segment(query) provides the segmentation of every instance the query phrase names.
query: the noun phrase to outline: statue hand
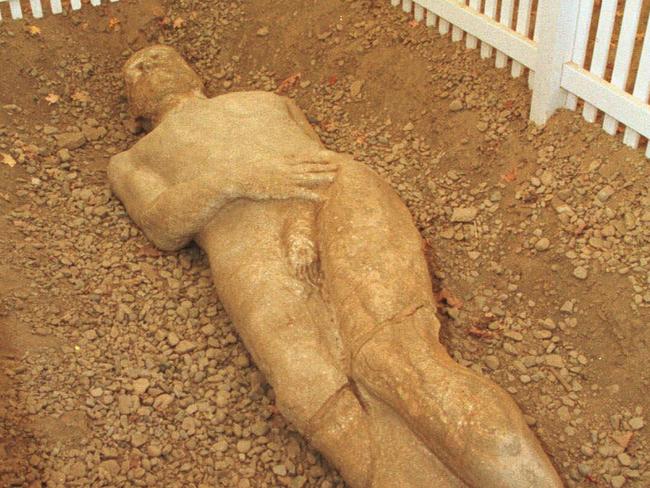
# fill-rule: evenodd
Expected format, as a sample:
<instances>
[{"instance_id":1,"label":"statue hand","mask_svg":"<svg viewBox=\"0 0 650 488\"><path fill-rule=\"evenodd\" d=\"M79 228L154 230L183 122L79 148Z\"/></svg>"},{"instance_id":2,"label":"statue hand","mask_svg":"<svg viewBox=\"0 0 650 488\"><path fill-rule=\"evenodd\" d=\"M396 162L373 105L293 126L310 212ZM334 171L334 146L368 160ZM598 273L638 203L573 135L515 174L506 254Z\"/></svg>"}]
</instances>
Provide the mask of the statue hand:
<instances>
[{"instance_id":1,"label":"statue hand","mask_svg":"<svg viewBox=\"0 0 650 488\"><path fill-rule=\"evenodd\" d=\"M316 157L309 160L259 160L249 166L241 184L243 196L256 200L271 199L285 199L296 198L319 201L323 198L316 190L329 185L335 180L338 164L327 162L331 157L332 153L328 151L322 151Z\"/></svg>"}]
</instances>

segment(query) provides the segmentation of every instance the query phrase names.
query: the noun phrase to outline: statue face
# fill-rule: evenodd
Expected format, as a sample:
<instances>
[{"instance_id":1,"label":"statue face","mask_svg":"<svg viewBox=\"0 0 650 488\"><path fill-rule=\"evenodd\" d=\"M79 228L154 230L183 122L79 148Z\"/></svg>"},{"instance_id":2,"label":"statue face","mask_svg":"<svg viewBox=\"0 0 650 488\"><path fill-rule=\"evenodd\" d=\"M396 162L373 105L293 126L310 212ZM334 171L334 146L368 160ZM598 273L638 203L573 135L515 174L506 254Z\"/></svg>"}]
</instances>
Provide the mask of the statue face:
<instances>
[{"instance_id":1,"label":"statue face","mask_svg":"<svg viewBox=\"0 0 650 488\"><path fill-rule=\"evenodd\" d=\"M180 98L203 92L203 84L199 77L185 61L176 50L168 46L156 45L139 51L130 58L125 65L123 70L126 84L127 93L132 113L137 117L142 117L148 119L157 119L176 101Z\"/></svg>"}]
</instances>

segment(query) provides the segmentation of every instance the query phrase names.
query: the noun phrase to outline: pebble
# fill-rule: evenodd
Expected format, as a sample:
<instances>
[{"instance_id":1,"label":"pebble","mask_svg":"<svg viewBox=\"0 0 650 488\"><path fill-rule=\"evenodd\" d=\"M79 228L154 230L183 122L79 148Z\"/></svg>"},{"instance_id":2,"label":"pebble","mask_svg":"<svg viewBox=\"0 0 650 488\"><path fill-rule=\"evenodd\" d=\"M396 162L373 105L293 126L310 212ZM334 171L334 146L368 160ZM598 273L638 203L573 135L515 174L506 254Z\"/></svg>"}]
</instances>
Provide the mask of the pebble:
<instances>
[{"instance_id":1,"label":"pebble","mask_svg":"<svg viewBox=\"0 0 650 488\"><path fill-rule=\"evenodd\" d=\"M70 150L81 148L86 142L86 136L81 132L70 132L61 134L54 136L56 137L59 148L64 148Z\"/></svg>"},{"instance_id":2,"label":"pebble","mask_svg":"<svg viewBox=\"0 0 650 488\"><path fill-rule=\"evenodd\" d=\"M478 209L474 207L458 207L453 209L451 220L452 222L463 223L468 223L473 222L476 217L478 213Z\"/></svg>"},{"instance_id":3,"label":"pebble","mask_svg":"<svg viewBox=\"0 0 650 488\"><path fill-rule=\"evenodd\" d=\"M196 344L190 341L186 340L182 340L177 344L175 348L176 352L180 353L181 354L187 353L192 351L196 348Z\"/></svg>"},{"instance_id":4,"label":"pebble","mask_svg":"<svg viewBox=\"0 0 650 488\"><path fill-rule=\"evenodd\" d=\"M250 440L245 439L237 442L236 447L237 451L241 453L245 453L249 452L252 446L252 444Z\"/></svg>"},{"instance_id":5,"label":"pebble","mask_svg":"<svg viewBox=\"0 0 650 488\"><path fill-rule=\"evenodd\" d=\"M484 362L487 367L493 371L499 368L500 362L497 356L491 355L489 355L484 358Z\"/></svg>"},{"instance_id":6,"label":"pebble","mask_svg":"<svg viewBox=\"0 0 650 488\"><path fill-rule=\"evenodd\" d=\"M579 266L574 269L573 274L574 277L581 280L585 280L588 276L588 271L585 267L581 266Z\"/></svg>"},{"instance_id":7,"label":"pebble","mask_svg":"<svg viewBox=\"0 0 650 488\"><path fill-rule=\"evenodd\" d=\"M642 417L632 417L628 422L629 425L632 430L636 431L640 430L644 427L645 423Z\"/></svg>"},{"instance_id":8,"label":"pebble","mask_svg":"<svg viewBox=\"0 0 650 488\"><path fill-rule=\"evenodd\" d=\"M535 249L538 251L545 251L549 249L550 245L550 240L547 238L540 238L535 244Z\"/></svg>"},{"instance_id":9,"label":"pebble","mask_svg":"<svg viewBox=\"0 0 650 488\"><path fill-rule=\"evenodd\" d=\"M136 395L140 395L144 394L147 390L149 388L150 384L149 380L146 378L140 378L136 380L135 380L132 385L133 390Z\"/></svg>"},{"instance_id":10,"label":"pebble","mask_svg":"<svg viewBox=\"0 0 650 488\"><path fill-rule=\"evenodd\" d=\"M457 99L451 102L449 106L449 110L453 112L457 112L463 110L463 104L461 100Z\"/></svg>"}]
</instances>

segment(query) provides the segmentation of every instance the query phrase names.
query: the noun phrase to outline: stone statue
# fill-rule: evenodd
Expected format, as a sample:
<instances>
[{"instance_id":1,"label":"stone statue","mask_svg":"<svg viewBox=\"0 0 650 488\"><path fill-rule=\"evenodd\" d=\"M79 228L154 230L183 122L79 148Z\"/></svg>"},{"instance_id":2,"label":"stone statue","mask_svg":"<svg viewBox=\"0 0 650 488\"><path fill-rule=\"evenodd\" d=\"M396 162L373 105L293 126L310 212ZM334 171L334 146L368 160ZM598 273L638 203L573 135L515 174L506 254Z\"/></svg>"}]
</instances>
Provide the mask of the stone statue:
<instances>
[{"instance_id":1,"label":"stone statue","mask_svg":"<svg viewBox=\"0 0 650 488\"><path fill-rule=\"evenodd\" d=\"M326 150L298 106L290 99L263 92L239 92L208 99L198 76L172 47L152 46L131 56L123 70L132 113L147 122L152 130L132 148L112 158L107 170L111 186L135 222L160 250L177 250L194 240L208 254L218 295L259 369L275 390L279 410L339 471L352 488L546 488L563 486L558 476L511 397L488 380L453 362L440 343L435 301L420 237L405 206L386 182L350 156Z\"/></svg>"}]
</instances>

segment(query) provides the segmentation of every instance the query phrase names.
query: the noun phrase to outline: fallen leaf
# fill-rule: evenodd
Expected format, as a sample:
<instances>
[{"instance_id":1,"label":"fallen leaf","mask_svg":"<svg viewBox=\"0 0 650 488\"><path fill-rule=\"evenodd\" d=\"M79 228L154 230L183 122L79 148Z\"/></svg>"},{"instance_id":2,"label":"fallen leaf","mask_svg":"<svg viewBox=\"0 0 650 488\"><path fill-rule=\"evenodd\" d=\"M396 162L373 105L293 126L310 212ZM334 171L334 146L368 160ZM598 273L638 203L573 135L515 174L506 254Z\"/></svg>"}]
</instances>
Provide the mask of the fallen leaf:
<instances>
[{"instance_id":1,"label":"fallen leaf","mask_svg":"<svg viewBox=\"0 0 650 488\"><path fill-rule=\"evenodd\" d=\"M13 167L16 165L16 161L10 154L6 153L0 153L2 157L2 163L8 165L9 167Z\"/></svg>"},{"instance_id":2,"label":"fallen leaf","mask_svg":"<svg viewBox=\"0 0 650 488\"><path fill-rule=\"evenodd\" d=\"M517 176L516 168L514 168L502 175L502 179L507 182L512 182L516 180Z\"/></svg>"},{"instance_id":3,"label":"fallen leaf","mask_svg":"<svg viewBox=\"0 0 650 488\"><path fill-rule=\"evenodd\" d=\"M276 93L280 94L285 92L294 87L301 78L301 73L296 73L286 78L286 79L281 82L276 91Z\"/></svg>"},{"instance_id":4,"label":"fallen leaf","mask_svg":"<svg viewBox=\"0 0 650 488\"><path fill-rule=\"evenodd\" d=\"M141 256L153 257L157 257L161 256L161 252L156 248L150 245L146 245L141 247L138 251L138 255Z\"/></svg>"},{"instance_id":5,"label":"fallen leaf","mask_svg":"<svg viewBox=\"0 0 650 488\"><path fill-rule=\"evenodd\" d=\"M331 86L335 85L337 82L337 77L336 75L332 75L328 78L327 83L330 87Z\"/></svg>"},{"instance_id":6,"label":"fallen leaf","mask_svg":"<svg viewBox=\"0 0 650 488\"><path fill-rule=\"evenodd\" d=\"M41 30L39 27L32 25L28 26L27 26L26 30L27 30L29 34L33 36L37 36L41 34Z\"/></svg>"},{"instance_id":7,"label":"fallen leaf","mask_svg":"<svg viewBox=\"0 0 650 488\"><path fill-rule=\"evenodd\" d=\"M120 20L114 17L111 17L109 20L108 25L109 29L113 30L118 28L121 22Z\"/></svg>"},{"instance_id":8,"label":"fallen leaf","mask_svg":"<svg viewBox=\"0 0 650 488\"><path fill-rule=\"evenodd\" d=\"M177 17L173 22L173 27L174 29L178 29L180 28L184 25L185 21L182 17Z\"/></svg>"},{"instance_id":9,"label":"fallen leaf","mask_svg":"<svg viewBox=\"0 0 650 488\"><path fill-rule=\"evenodd\" d=\"M87 92L83 91L76 91L71 97L74 101L85 102L90 102L91 98Z\"/></svg>"},{"instance_id":10,"label":"fallen leaf","mask_svg":"<svg viewBox=\"0 0 650 488\"><path fill-rule=\"evenodd\" d=\"M437 298L438 302L446 302L450 307L455 308L461 308L463 304L462 300L456 297L450 290L446 288L442 288L438 294Z\"/></svg>"},{"instance_id":11,"label":"fallen leaf","mask_svg":"<svg viewBox=\"0 0 650 488\"><path fill-rule=\"evenodd\" d=\"M481 329L475 326L471 326L467 331L469 335L479 338L491 338L495 335L490 331L485 329Z\"/></svg>"},{"instance_id":12,"label":"fallen leaf","mask_svg":"<svg viewBox=\"0 0 650 488\"><path fill-rule=\"evenodd\" d=\"M53 93L49 93L45 98L45 99L50 105L58 103L60 99L60 96Z\"/></svg>"},{"instance_id":13,"label":"fallen leaf","mask_svg":"<svg viewBox=\"0 0 650 488\"><path fill-rule=\"evenodd\" d=\"M414 20L413 20L409 22L409 26L412 28L414 28L418 26L419 24L420 23Z\"/></svg>"}]
</instances>

